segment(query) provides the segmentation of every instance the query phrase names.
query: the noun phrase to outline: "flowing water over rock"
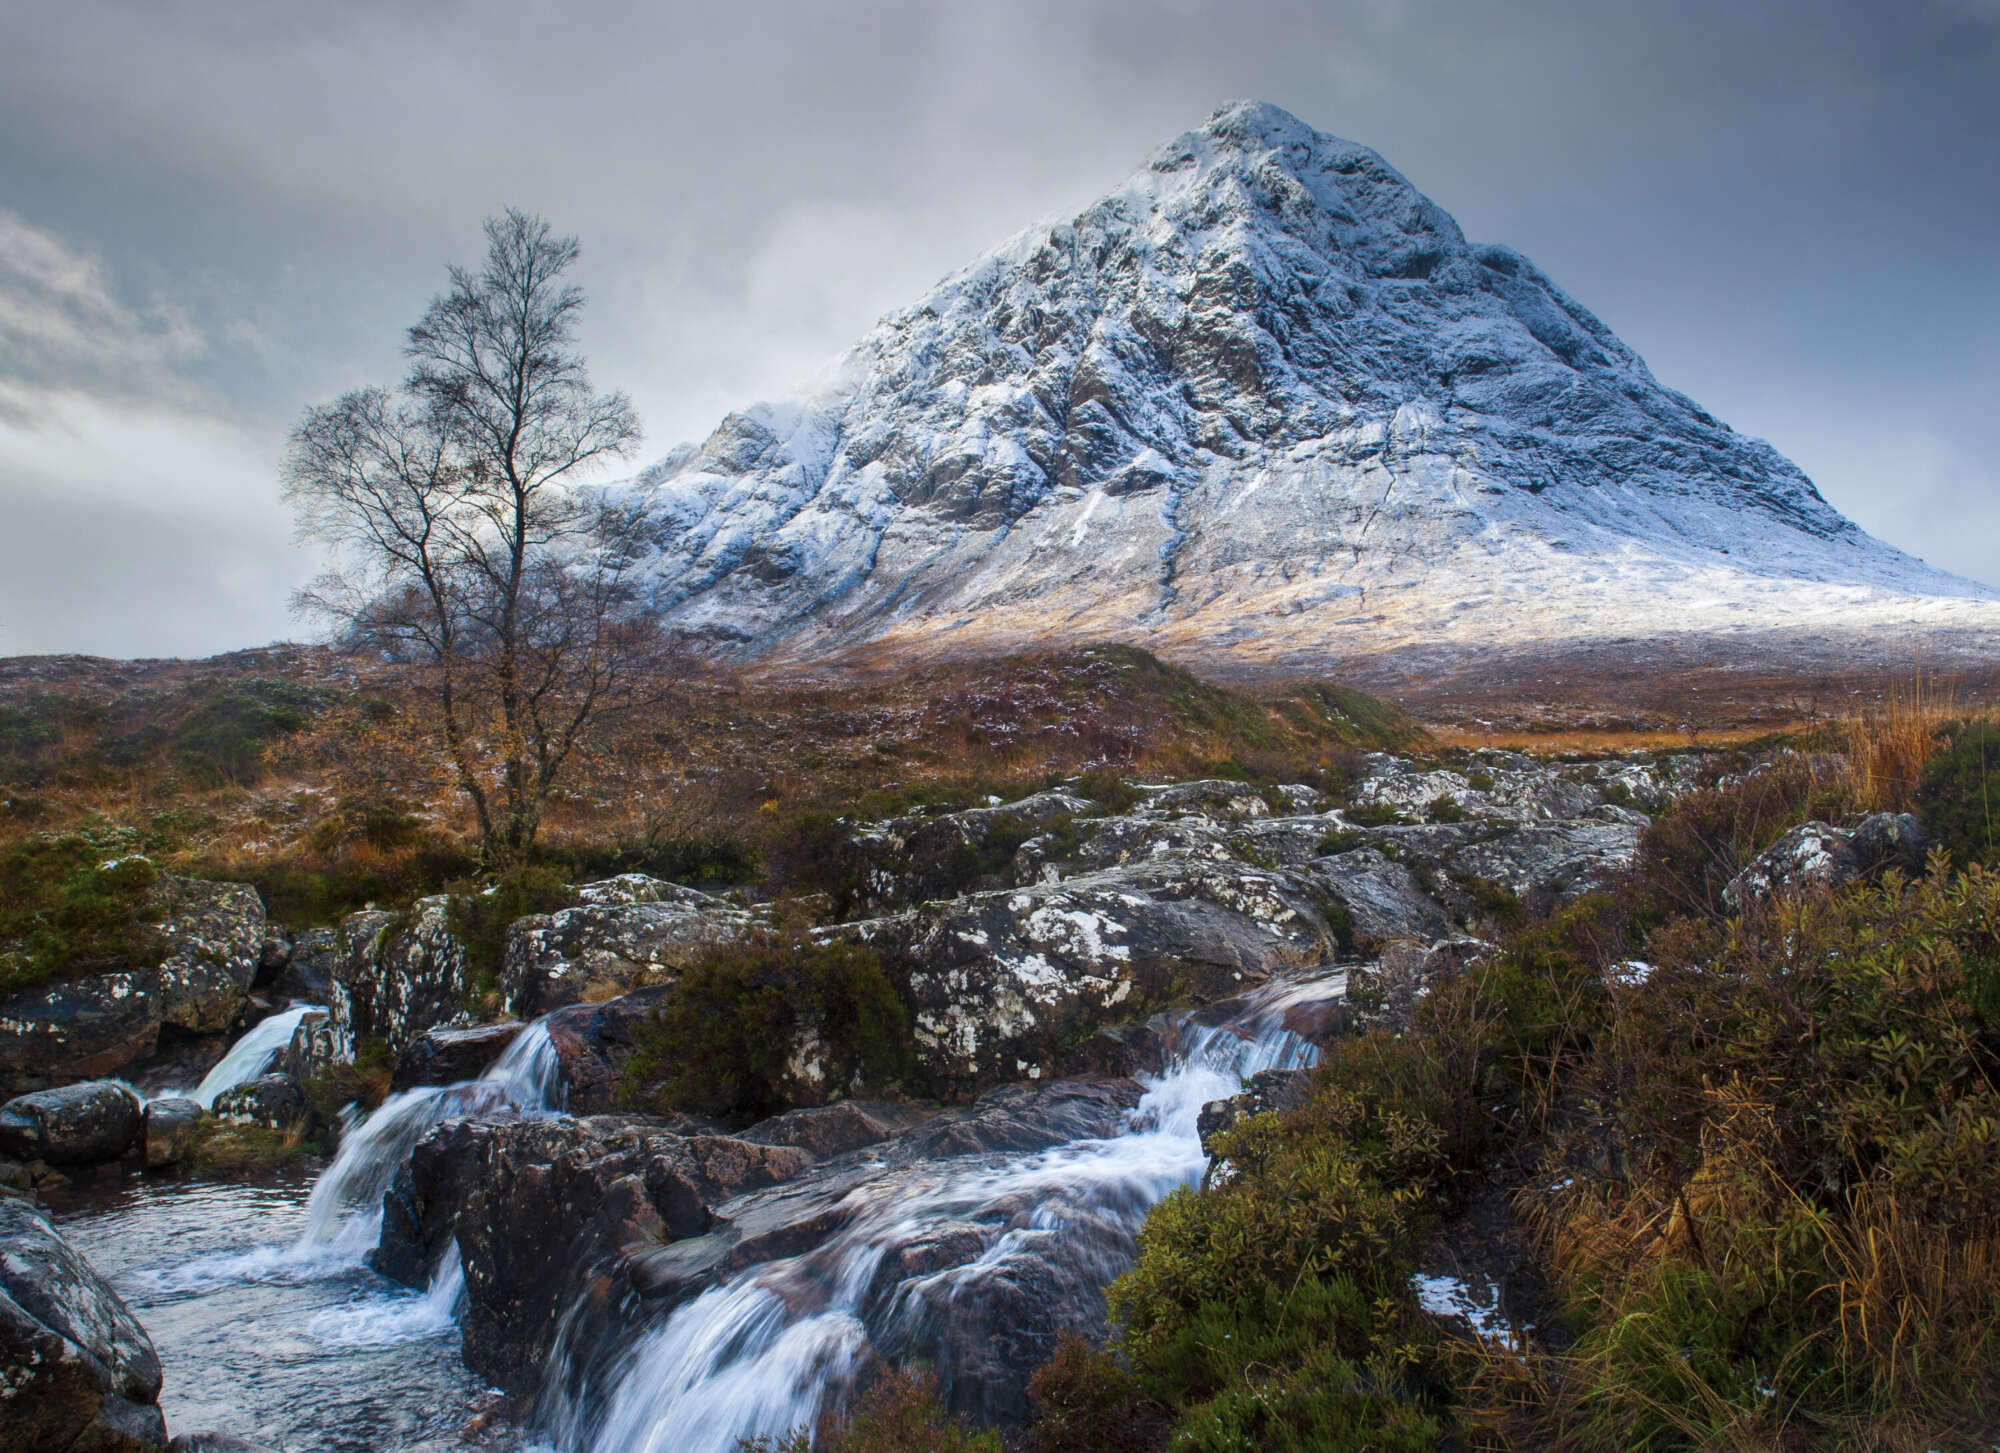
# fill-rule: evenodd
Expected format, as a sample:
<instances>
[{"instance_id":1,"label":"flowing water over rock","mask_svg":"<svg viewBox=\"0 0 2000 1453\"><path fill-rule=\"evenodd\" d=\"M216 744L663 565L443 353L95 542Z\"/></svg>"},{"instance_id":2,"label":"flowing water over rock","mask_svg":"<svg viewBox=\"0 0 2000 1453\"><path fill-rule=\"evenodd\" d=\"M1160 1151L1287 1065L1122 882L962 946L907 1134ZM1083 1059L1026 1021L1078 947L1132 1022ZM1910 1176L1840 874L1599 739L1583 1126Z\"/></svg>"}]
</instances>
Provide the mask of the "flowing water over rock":
<instances>
[{"instance_id":1,"label":"flowing water over rock","mask_svg":"<svg viewBox=\"0 0 2000 1453\"><path fill-rule=\"evenodd\" d=\"M216 1098L225 1091L255 1079L265 1071L290 1042L298 1025L307 1014L325 1012L321 1005L299 1004L264 1019L237 1041L194 1090L186 1092L186 1096L206 1108L212 1107Z\"/></svg>"},{"instance_id":2,"label":"flowing water over rock","mask_svg":"<svg viewBox=\"0 0 2000 1453\"><path fill-rule=\"evenodd\" d=\"M543 1406L544 1435L559 1448L597 1453L730 1453L743 1438L809 1426L873 1359L920 1356L935 1363L956 1407L979 1414L1005 1414L1022 1393L1004 1343L1024 1332L1019 1315L1086 1326L1102 1315L1101 1288L1130 1264L1145 1212L1173 1188L1198 1182L1206 1163L1196 1126L1203 1105L1235 1093L1248 1076L1264 1069L1307 1067L1318 1059L1316 1047L1281 1024L1302 997L1340 992L1344 976L1322 974L1270 987L1228 1024L1178 1023L1169 1060L1115 1134L1023 1153L991 1153L893 1166L851 1188L826 1212L841 1228L810 1251L768 1260L678 1306L656 1324L632 1330L610 1347L564 1349L552 1361ZM931 1255L935 1248L976 1238L984 1247L967 1261ZM779 1187L761 1198L798 1197L799 1187Z\"/></svg>"}]
</instances>

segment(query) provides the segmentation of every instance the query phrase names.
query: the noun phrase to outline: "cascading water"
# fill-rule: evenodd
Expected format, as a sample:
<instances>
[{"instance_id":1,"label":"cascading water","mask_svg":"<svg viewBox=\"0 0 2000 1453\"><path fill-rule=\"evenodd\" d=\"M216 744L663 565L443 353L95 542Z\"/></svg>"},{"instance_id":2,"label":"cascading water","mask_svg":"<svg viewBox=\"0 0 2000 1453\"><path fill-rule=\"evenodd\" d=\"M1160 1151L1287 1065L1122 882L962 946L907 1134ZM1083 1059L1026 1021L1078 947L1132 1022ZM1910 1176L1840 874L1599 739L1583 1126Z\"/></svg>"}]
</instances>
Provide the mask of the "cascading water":
<instances>
[{"instance_id":1,"label":"cascading water","mask_svg":"<svg viewBox=\"0 0 2000 1453\"><path fill-rule=\"evenodd\" d=\"M216 1098L225 1091L255 1079L266 1071L279 1053L289 1044L297 1027L306 1015L325 1011L318 1005L296 1005L291 1008L263 1019L232 1046L222 1060L213 1067L196 1088L185 1094L205 1108L211 1108Z\"/></svg>"},{"instance_id":2,"label":"cascading water","mask_svg":"<svg viewBox=\"0 0 2000 1453\"><path fill-rule=\"evenodd\" d=\"M383 1194L398 1168L426 1133L447 1118L500 1114L545 1114L560 1110L562 1091L558 1058L544 1023L537 1021L525 1028L481 1078L441 1087L422 1087L395 1094L343 1136L337 1157L315 1185L308 1203L308 1224L295 1249L303 1256L332 1252L358 1258L374 1246L379 1236Z\"/></svg>"},{"instance_id":3,"label":"cascading water","mask_svg":"<svg viewBox=\"0 0 2000 1453\"><path fill-rule=\"evenodd\" d=\"M1273 986L1253 997L1246 1012L1223 1026L1180 1020L1167 1069L1151 1081L1119 1134L1036 1152L965 1157L924 1166L856 1188L839 1206L849 1218L841 1231L811 1252L765 1263L675 1309L661 1324L640 1331L609 1356L558 1348L542 1402L544 1433L557 1447L594 1453L731 1453L743 1439L809 1427L869 1359L922 1353L943 1318L990 1283L1029 1279L1058 1261L1066 1267L1065 1286L1092 1297L1131 1262L1144 1214L1173 1188L1197 1182L1206 1164L1195 1125L1203 1105L1237 1092L1246 1078L1265 1069L1309 1067L1319 1058L1314 1045L1282 1026L1286 1011L1306 996L1340 992L1345 976L1322 974ZM991 1242L969 1262L883 1284L885 1265L903 1250L970 1227L985 1227Z\"/></svg>"}]
</instances>

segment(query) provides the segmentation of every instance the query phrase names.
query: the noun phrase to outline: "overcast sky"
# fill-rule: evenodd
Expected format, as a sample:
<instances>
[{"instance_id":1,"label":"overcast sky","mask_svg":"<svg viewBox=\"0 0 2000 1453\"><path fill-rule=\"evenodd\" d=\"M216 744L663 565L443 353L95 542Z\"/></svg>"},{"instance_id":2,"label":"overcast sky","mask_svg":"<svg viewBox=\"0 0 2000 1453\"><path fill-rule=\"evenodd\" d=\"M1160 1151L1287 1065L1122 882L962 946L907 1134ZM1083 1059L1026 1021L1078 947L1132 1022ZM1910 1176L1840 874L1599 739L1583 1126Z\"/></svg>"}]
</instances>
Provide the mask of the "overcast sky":
<instances>
[{"instance_id":1,"label":"overcast sky","mask_svg":"<svg viewBox=\"0 0 2000 1453\"><path fill-rule=\"evenodd\" d=\"M400 341L453 262L477 261L481 217L511 203L584 240L585 344L599 385L629 391L648 430L640 464L810 374L886 312L1030 222L1075 212L1227 99L1260 98L1379 151L1480 239L1518 246L1638 350L1661 379L1800 462L1831 502L1872 532L1945 568L2000 582L2000 0L1587 3L1121 3L843 4L215 3L0 3L0 653L201 654L300 634L285 601L315 565L293 542L275 478L287 430L305 405L401 375Z\"/></svg>"}]
</instances>

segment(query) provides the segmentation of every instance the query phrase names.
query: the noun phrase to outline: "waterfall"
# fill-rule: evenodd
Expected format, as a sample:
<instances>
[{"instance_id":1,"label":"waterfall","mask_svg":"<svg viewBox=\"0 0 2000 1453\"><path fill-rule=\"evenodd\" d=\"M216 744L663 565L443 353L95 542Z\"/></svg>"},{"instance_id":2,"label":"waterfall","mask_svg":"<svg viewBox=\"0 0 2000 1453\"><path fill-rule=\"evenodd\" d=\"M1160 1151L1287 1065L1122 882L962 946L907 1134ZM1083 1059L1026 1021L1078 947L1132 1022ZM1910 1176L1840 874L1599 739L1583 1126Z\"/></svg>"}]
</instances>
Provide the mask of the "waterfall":
<instances>
[{"instance_id":1,"label":"waterfall","mask_svg":"<svg viewBox=\"0 0 2000 1453\"><path fill-rule=\"evenodd\" d=\"M279 1053L289 1044L298 1025L307 1014L324 1012L321 1005L296 1005L291 1008L263 1019L234 1044L194 1090L183 1093L205 1108L212 1108L215 1098L227 1090L255 1079L266 1071Z\"/></svg>"},{"instance_id":2,"label":"waterfall","mask_svg":"<svg viewBox=\"0 0 2000 1453\"><path fill-rule=\"evenodd\" d=\"M338 1155L314 1187L307 1205L307 1226L294 1249L301 1257L332 1253L357 1260L376 1244L380 1229L383 1196L396 1171L426 1133L447 1118L505 1113L546 1114L561 1109L562 1091L559 1060L545 1025L539 1019L521 1032L499 1059L478 1079L441 1087L422 1087L395 1094L343 1135Z\"/></svg>"},{"instance_id":3,"label":"waterfall","mask_svg":"<svg viewBox=\"0 0 2000 1453\"><path fill-rule=\"evenodd\" d=\"M1176 1187L1197 1183L1206 1165L1195 1123L1204 1104L1237 1092L1246 1078L1264 1069L1308 1067L1317 1062L1317 1048L1282 1025L1285 1012L1306 995L1341 991L1345 976L1324 974L1269 987L1229 1024L1206 1025L1181 1017L1167 1068L1152 1079L1118 1135L1027 1153L1000 1153L939 1162L858 1186L841 1204L853 1216L833 1238L807 1253L766 1263L685 1303L609 1357L572 1360L581 1349L556 1348L542 1402L545 1433L557 1447L594 1453L733 1453L740 1440L810 1426L868 1360L916 1349L929 1328L985 1278L1003 1279L1034 1260L1069 1257L1094 1293L1129 1265L1146 1211ZM903 1278L884 1294L883 1263L899 1250L968 1224L1000 1229L984 1252L965 1264Z\"/></svg>"}]
</instances>

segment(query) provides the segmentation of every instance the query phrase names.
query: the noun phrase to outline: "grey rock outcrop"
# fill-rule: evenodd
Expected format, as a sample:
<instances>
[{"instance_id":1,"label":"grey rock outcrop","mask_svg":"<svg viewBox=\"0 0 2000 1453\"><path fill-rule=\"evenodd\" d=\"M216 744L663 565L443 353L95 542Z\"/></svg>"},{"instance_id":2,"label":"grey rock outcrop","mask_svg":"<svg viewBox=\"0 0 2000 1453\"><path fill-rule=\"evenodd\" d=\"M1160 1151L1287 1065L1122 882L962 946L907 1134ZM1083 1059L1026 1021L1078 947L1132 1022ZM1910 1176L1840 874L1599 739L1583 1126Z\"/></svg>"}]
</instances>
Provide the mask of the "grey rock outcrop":
<instances>
[{"instance_id":1,"label":"grey rock outcrop","mask_svg":"<svg viewBox=\"0 0 2000 1453\"><path fill-rule=\"evenodd\" d=\"M408 1043L397 1057L391 1080L392 1092L423 1086L443 1086L478 1078L507 1048L526 1026L519 1020L458 1028L431 1028Z\"/></svg>"},{"instance_id":2,"label":"grey rock outcrop","mask_svg":"<svg viewBox=\"0 0 2000 1453\"><path fill-rule=\"evenodd\" d=\"M601 1000L664 981L714 946L741 937L753 924L750 914L710 895L636 874L581 887L579 905L552 914L528 916L516 921L508 930L500 973L500 993L509 1012L529 1019L569 1004Z\"/></svg>"},{"instance_id":3,"label":"grey rock outcrop","mask_svg":"<svg viewBox=\"0 0 2000 1453\"><path fill-rule=\"evenodd\" d=\"M1730 907L1743 911L1781 896L1811 890L1831 891L1869 874L1895 868L1909 875L1923 871L1928 840L1918 820L1906 814L1878 813L1865 818L1851 831L1813 820L1789 830L1740 872L1723 890L1723 900Z\"/></svg>"},{"instance_id":4,"label":"grey rock outcrop","mask_svg":"<svg viewBox=\"0 0 2000 1453\"><path fill-rule=\"evenodd\" d=\"M162 1381L160 1363L148 1336L118 1296L54 1228L45 1215L22 1200L0 1196L0 1426L7 1448L25 1453L140 1453L167 1447L167 1428L157 1403Z\"/></svg>"},{"instance_id":5,"label":"grey rock outcrop","mask_svg":"<svg viewBox=\"0 0 2000 1453\"><path fill-rule=\"evenodd\" d=\"M140 1137L145 1117L141 1103L129 1088L119 1082L95 1081L32 1093L0 1105L0 1157L65 1165L96 1164L119 1159Z\"/></svg>"},{"instance_id":6,"label":"grey rock outcrop","mask_svg":"<svg viewBox=\"0 0 2000 1453\"><path fill-rule=\"evenodd\" d=\"M154 1054L165 1027L191 1034L216 1034L227 1030L243 1011L257 971L266 931L264 907L255 890L245 885L163 877L148 892L144 907L166 948L157 962L43 984L0 1002L0 1092L37 1088L118 1073Z\"/></svg>"}]
</instances>

